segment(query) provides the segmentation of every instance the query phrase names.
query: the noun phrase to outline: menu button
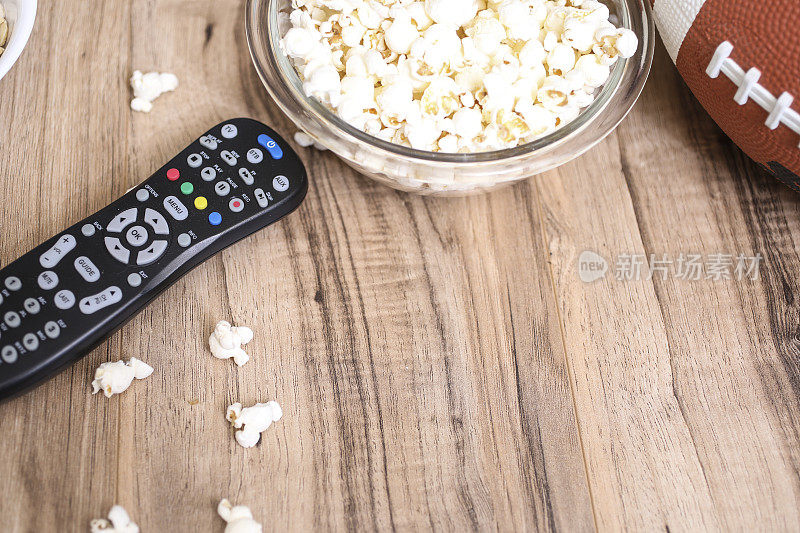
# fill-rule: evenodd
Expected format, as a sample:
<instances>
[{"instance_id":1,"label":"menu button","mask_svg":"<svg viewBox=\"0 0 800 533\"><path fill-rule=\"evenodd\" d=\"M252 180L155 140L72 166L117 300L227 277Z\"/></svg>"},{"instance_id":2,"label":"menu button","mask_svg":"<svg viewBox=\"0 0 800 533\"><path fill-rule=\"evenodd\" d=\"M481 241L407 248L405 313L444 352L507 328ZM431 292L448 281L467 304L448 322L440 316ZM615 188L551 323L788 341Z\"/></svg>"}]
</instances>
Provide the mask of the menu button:
<instances>
[{"instance_id":1,"label":"menu button","mask_svg":"<svg viewBox=\"0 0 800 533\"><path fill-rule=\"evenodd\" d=\"M179 221L185 220L188 216L188 210L184 204L175 196L169 196L164 199L163 204L167 212L175 219Z\"/></svg>"}]
</instances>

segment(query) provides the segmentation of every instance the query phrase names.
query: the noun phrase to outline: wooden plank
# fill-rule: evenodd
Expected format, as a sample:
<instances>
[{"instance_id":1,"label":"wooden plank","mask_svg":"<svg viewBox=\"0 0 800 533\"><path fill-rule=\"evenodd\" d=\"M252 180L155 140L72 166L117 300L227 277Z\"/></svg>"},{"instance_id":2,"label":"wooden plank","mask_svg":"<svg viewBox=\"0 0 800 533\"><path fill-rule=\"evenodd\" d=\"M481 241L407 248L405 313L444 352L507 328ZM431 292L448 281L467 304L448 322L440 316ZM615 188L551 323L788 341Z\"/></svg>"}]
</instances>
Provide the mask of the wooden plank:
<instances>
[{"instance_id":1,"label":"wooden plank","mask_svg":"<svg viewBox=\"0 0 800 533\"><path fill-rule=\"evenodd\" d=\"M297 213L220 254L186 276L89 356L42 387L4 404L0 414L0 445L7 455L0 465L0 530L84 530L89 519L103 515L113 503L122 503L145 531L222 529L214 509L221 496L249 505L268 529L396 528L401 529L592 529L593 518L540 217L538 192L528 184L478 198L450 200L425 199L398 193L358 176L331 154L303 150L313 183L307 201ZM242 31L243 3L164 1L129 5L96 1L41 4L30 48L2 83L0 146L15 148L1 151L0 261L4 264L58 230L108 203L168 159L199 131L226 117L248 115L269 123L289 139L294 129L267 97L251 67ZM224 418L225 406L235 401L250 403L278 398L286 413L253 450L239 448ZM92 373L101 362L137 356L154 365L155 373L112 400L88 394ZM180 76L181 88L157 101L151 115L130 114L126 78L133 68L173 70ZM253 327L257 338L247 347L253 358L243 369L210 357L205 344L215 321L224 318Z\"/></svg>"},{"instance_id":2,"label":"wooden plank","mask_svg":"<svg viewBox=\"0 0 800 533\"><path fill-rule=\"evenodd\" d=\"M797 197L756 169L716 128L685 88L661 49L652 76L640 103L614 136L579 161L537 181L546 207L557 295L559 299L597 523L600 529L795 529L800 528L798 458L799 409L796 335L797 309ZM671 275L666 280L617 281L610 272L603 280L586 285L577 278L576 256L587 248L609 259L625 253L677 257L682 253L765 255L760 280L686 281Z\"/></svg>"}]
</instances>

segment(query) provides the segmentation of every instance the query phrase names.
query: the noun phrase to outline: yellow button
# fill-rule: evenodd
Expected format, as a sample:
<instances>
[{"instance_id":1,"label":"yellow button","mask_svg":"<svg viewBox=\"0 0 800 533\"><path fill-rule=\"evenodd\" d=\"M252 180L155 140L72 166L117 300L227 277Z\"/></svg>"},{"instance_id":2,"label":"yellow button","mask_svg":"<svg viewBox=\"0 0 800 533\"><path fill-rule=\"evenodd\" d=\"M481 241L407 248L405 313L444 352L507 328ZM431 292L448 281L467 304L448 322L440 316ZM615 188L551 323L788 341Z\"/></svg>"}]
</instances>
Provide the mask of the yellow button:
<instances>
[{"instance_id":1,"label":"yellow button","mask_svg":"<svg viewBox=\"0 0 800 533\"><path fill-rule=\"evenodd\" d=\"M208 201L205 197L199 196L194 200L194 204L197 209L201 210L205 209L208 205Z\"/></svg>"}]
</instances>

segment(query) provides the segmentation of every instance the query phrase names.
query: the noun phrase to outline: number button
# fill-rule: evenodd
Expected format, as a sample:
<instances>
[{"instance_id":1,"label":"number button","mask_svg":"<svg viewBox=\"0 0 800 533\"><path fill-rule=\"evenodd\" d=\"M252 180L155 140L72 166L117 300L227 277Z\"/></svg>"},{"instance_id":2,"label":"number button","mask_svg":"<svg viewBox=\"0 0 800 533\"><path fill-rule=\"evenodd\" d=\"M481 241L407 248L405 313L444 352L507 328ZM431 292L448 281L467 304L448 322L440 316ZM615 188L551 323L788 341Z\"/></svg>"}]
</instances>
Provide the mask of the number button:
<instances>
[{"instance_id":1,"label":"number button","mask_svg":"<svg viewBox=\"0 0 800 533\"><path fill-rule=\"evenodd\" d=\"M227 124L222 126L221 131L222 136L227 139L231 139L236 137L238 133L238 130L236 126L232 124Z\"/></svg>"},{"instance_id":2,"label":"number button","mask_svg":"<svg viewBox=\"0 0 800 533\"><path fill-rule=\"evenodd\" d=\"M10 312L5 313L4 318L5 323L11 328L15 328L20 325L21 321L19 314L13 311L8 311Z\"/></svg>"},{"instance_id":3,"label":"number button","mask_svg":"<svg viewBox=\"0 0 800 533\"><path fill-rule=\"evenodd\" d=\"M214 191L220 196L225 196L229 194L230 190L230 185L224 181L220 181L215 184Z\"/></svg>"},{"instance_id":4,"label":"number button","mask_svg":"<svg viewBox=\"0 0 800 533\"><path fill-rule=\"evenodd\" d=\"M282 192L287 190L289 186L289 181L287 177L282 175L279 175L273 178L272 184L274 189L279 192Z\"/></svg>"},{"instance_id":5,"label":"number button","mask_svg":"<svg viewBox=\"0 0 800 533\"><path fill-rule=\"evenodd\" d=\"M43 329L45 334L48 338L53 339L57 338L60 334L61 327L55 322L53 321L48 321L45 325Z\"/></svg>"},{"instance_id":6,"label":"number button","mask_svg":"<svg viewBox=\"0 0 800 533\"><path fill-rule=\"evenodd\" d=\"M252 164L257 164L263 161L263 153L259 148L253 148L247 151L247 160Z\"/></svg>"},{"instance_id":7,"label":"number button","mask_svg":"<svg viewBox=\"0 0 800 533\"><path fill-rule=\"evenodd\" d=\"M17 360L18 352L13 346L8 345L0 349L0 358L5 362L10 364L15 362Z\"/></svg>"},{"instance_id":8,"label":"number button","mask_svg":"<svg viewBox=\"0 0 800 533\"><path fill-rule=\"evenodd\" d=\"M23 306L28 313L33 314L37 314L41 308L40 303L35 298L29 298L24 301Z\"/></svg>"},{"instance_id":9,"label":"number button","mask_svg":"<svg viewBox=\"0 0 800 533\"><path fill-rule=\"evenodd\" d=\"M5 279L5 285L8 290L15 291L19 290L22 286L21 280L17 277L13 276Z\"/></svg>"},{"instance_id":10,"label":"number button","mask_svg":"<svg viewBox=\"0 0 800 533\"><path fill-rule=\"evenodd\" d=\"M39 346L39 339L33 333L29 333L24 335L22 341L23 345L28 351L32 351L36 350Z\"/></svg>"}]
</instances>

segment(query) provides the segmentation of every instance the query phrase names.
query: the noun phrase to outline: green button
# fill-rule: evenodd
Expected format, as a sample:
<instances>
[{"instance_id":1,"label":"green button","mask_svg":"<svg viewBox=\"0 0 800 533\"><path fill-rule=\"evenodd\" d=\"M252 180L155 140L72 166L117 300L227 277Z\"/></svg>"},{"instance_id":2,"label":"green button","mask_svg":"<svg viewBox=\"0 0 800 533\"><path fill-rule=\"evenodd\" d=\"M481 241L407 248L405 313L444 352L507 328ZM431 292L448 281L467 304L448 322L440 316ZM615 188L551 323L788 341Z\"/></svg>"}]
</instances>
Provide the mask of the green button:
<instances>
[{"instance_id":1,"label":"green button","mask_svg":"<svg viewBox=\"0 0 800 533\"><path fill-rule=\"evenodd\" d=\"M194 189L193 184L189 182L185 182L181 184L180 189L183 194L188 195L192 193Z\"/></svg>"}]
</instances>

